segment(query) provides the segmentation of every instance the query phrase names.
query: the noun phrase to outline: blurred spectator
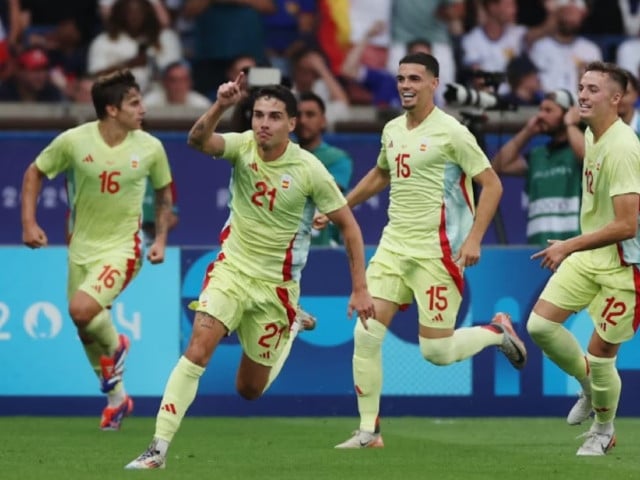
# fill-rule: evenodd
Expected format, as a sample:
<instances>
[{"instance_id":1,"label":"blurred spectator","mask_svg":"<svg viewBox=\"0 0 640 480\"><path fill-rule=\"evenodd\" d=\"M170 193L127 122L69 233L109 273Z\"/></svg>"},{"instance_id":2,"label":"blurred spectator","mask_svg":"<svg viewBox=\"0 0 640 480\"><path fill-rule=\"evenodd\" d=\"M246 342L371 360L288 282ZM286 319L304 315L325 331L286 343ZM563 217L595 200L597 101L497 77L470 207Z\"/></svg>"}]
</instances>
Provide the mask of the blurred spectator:
<instances>
[{"instance_id":1,"label":"blurred spectator","mask_svg":"<svg viewBox=\"0 0 640 480\"><path fill-rule=\"evenodd\" d=\"M2 16L0 16L0 81L6 73L8 64L10 58L9 49L10 51L9 42L5 30Z\"/></svg>"},{"instance_id":2,"label":"blurred spectator","mask_svg":"<svg viewBox=\"0 0 640 480\"><path fill-rule=\"evenodd\" d=\"M191 69L188 63L184 61L179 61L169 64L163 71L161 77L161 86L155 88L143 98L145 107L154 107L172 105L181 105L206 109L212 104L208 98L192 89L192 84Z\"/></svg>"},{"instance_id":3,"label":"blurred spectator","mask_svg":"<svg viewBox=\"0 0 640 480\"><path fill-rule=\"evenodd\" d=\"M67 96L72 102L80 104L92 104L93 101L91 91L94 81L90 76L83 76L74 80L69 86L67 92Z\"/></svg>"},{"instance_id":4,"label":"blurred spectator","mask_svg":"<svg viewBox=\"0 0 640 480\"><path fill-rule=\"evenodd\" d=\"M497 173L502 174L526 176L526 193L528 197L528 215L527 234L528 244L547 246L547 240L554 239L562 240L579 234L579 216L581 192L582 165L582 156L578 157L568 142L567 127L564 119L566 112L576 104L571 93L565 90L558 90L547 94L540 105L538 113L528 120L525 126L504 145L495 156L492 163ZM530 140L540 133L551 137L547 144L532 148L526 155L522 153Z\"/></svg>"},{"instance_id":5,"label":"blurred spectator","mask_svg":"<svg viewBox=\"0 0 640 480\"><path fill-rule=\"evenodd\" d=\"M182 52L180 42L176 33L169 29L162 29L149 0L118 0L113 4L106 31L97 36L90 45L88 59L88 72L93 75L100 75L123 68L130 68L140 86L142 93L147 92L153 80L156 69L161 70L171 63L182 59Z\"/></svg>"},{"instance_id":6,"label":"blurred spectator","mask_svg":"<svg viewBox=\"0 0 640 480\"><path fill-rule=\"evenodd\" d=\"M400 108L400 100L398 94L395 77L383 68L373 68L364 64L363 57L365 51L370 44L370 40L374 38L387 28L385 23L381 21L377 21L372 24L360 41L351 48L341 68L341 73L343 77L352 81L366 90L368 97L365 101L356 102L352 93L348 90L351 103L357 103L372 104L378 107L386 108L390 107L395 108Z\"/></svg>"},{"instance_id":7,"label":"blurred spectator","mask_svg":"<svg viewBox=\"0 0 640 480\"><path fill-rule=\"evenodd\" d=\"M306 92L314 92L323 100L326 106L326 115L329 129L333 129L334 123L349 118L349 101L345 90L331 72L321 53L316 50L310 49L298 53L292 59L292 76L291 80L292 90L296 96Z\"/></svg>"},{"instance_id":8,"label":"blurred spectator","mask_svg":"<svg viewBox=\"0 0 640 480\"><path fill-rule=\"evenodd\" d=\"M631 72L627 71L628 82L626 91L618 106L618 113L622 120L633 128L640 138L640 113L636 107L638 101L640 90L640 83L637 76Z\"/></svg>"},{"instance_id":9,"label":"blurred spectator","mask_svg":"<svg viewBox=\"0 0 640 480\"><path fill-rule=\"evenodd\" d=\"M162 28L169 28L171 25L171 20L168 9L164 4L162 0L149 0L152 6L159 23ZM100 16L105 26L107 26L115 0L98 0Z\"/></svg>"},{"instance_id":10,"label":"blurred spectator","mask_svg":"<svg viewBox=\"0 0 640 480\"><path fill-rule=\"evenodd\" d=\"M366 40L361 56L361 63L367 67L378 70L387 68L389 50L391 45L390 26L392 10L392 0L378 0L374 2L367 0L349 0L349 14L350 44L348 51ZM372 34L372 26L377 24L383 27L374 29Z\"/></svg>"},{"instance_id":11,"label":"blurred spectator","mask_svg":"<svg viewBox=\"0 0 640 480\"><path fill-rule=\"evenodd\" d=\"M273 66L280 69L284 76L290 76L290 59L292 55L304 48L315 45L314 35L316 22L316 9L315 0L275 0L277 12L263 17L266 41L266 51L269 63Z\"/></svg>"},{"instance_id":12,"label":"blurred spectator","mask_svg":"<svg viewBox=\"0 0 640 480\"><path fill-rule=\"evenodd\" d=\"M3 28L4 37L6 42L6 47L8 51L17 51L19 46L19 42L22 29L21 22L20 0L6 0L4 1L0 1L0 23Z\"/></svg>"},{"instance_id":13,"label":"blurred spectator","mask_svg":"<svg viewBox=\"0 0 640 480\"><path fill-rule=\"evenodd\" d=\"M353 161L348 153L325 142L322 135L327 125L324 103L320 97L310 91L300 95L298 103L298 115L295 132L299 145L314 154L323 164L332 175L342 192L346 194L350 184L353 170ZM312 229L311 245L330 245L334 246L342 243L340 238L339 230L331 223L327 228L320 231Z\"/></svg>"},{"instance_id":14,"label":"blurred spectator","mask_svg":"<svg viewBox=\"0 0 640 480\"><path fill-rule=\"evenodd\" d=\"M224 82L224 73L233 59L240 55L249 55L256 59L258 64L266 63L264 27L262 21L262 15L271 14L277 10L273 0L230 0L212 2L208 0L186 0L184 10L185 17L194 19L194 34L195 46L193 62L195 89L211 98L215 97L218 86Z\"/></svg>"},{"instance_id":15,"label":"blurred spectator","mask_svg":"<svg viewBox=\"0 0 640 480\"><path fill-rule=\"evenodd\" d=\"M616 63L623 68L629 70L636 77L640 77L640 36L635 36L637 37L627 39L619 45L616 57Z\"/></svg>"},{"instance_id":16,"label":"blurred spectator","mask_svg":"<svg viewBox=\"0 0 640 480\"><path fill-rule=\"evenodd\" d=\"M553 33L540 39L533 44L530 50L530 57L539 70L542 86L545 91L550 91L556 89L566 89L572 92L577 90L578 80L584 66L591 61L602 60L602 54L598 46L593 42L583 37L578 35L587 13L587 7L584 0L555 0L556 10L551 14L556 16L556 27Z\"/></svg>"},{"instance_id":17,"label":"blurred spectator","mask_svg":"<svg viewBox=\"0 0 640 480\"><path fill-rule=\"evenodd\" d=\"M407 43L406 48L407 54L420 53L418 52L426 53L432 55L433 51L431 42L423 38L417 38L412 40Z\"/></svg>"},{"instance_id":18,"label":"blurred spectator","mask_svg":"<svg viewBox=\"0 0 640 480\"><path fill-rule=\"evenodd\" d=\"M452 36L460 36L463 31L462 21L464 17L465 9L464 0L392 0L391 29L392 45L389 54L387 69L395 74L399 61L406 53L406 45L412 40L425 37L432 45L433 54L437 59L440 66L439 77L440 81L436 94L436 103L440 105L444 104L443 95L447 83L455 82L456 76L456 66L453 50Z\"/></svg>"},{"instance_id":19,"label":"blurred spectator","mask_svg":"<svg viewBox=\"0 0 640 480\"><path fill-rule=\"evenodd\" d=\"M542 100L543 94L538 74L538 70L529 57L525 54L514 58L507 64L506 71L506 77L510 92L500 97L508 104L519 106L538 106Z\"/></svg>"},{"instance_id":20,"label":"blurred spectator","mask_svg":"<svg viewBox=\"0 0 640 480\"><path fill-rule=\"evenodd\" d=\"M20 8L20 20L21 28L19 49L24 48L39 47L46 51L52 69L56 71L56 83L58 87L64 90L67 82L85 73L87 50L89 44L99 28L99 22L95 0L66 0L62 2L56 2L54 8L49 0L19 0Z\"/></svg>"},{"instance_id":21,"label":"blurred spectator","mask_svg":"<svg viewBox=\"0 0 640 480\"><path fill-rule=\"evenodd\" d=\"M0 101L19 102L57 102L62 100L62 95L59 89L51 82L49 74L49 61L45 51L39 48L32 48L24 51L17 57L17 72L5 82L0 85Z\"/></svg>"},{"instance_id":22,"label":"blurred spectator","mask_svg":"<svg viewBox=\"0 0 640 480\"><path fill-rule=\"evenodd\" d=\"M590 9L590 13L585 21L583 32L590 35L624 35L635 36L640 33L640 2L637 0L618 0L614 1L600 0L594 0L589 3Z\"/></svg>"},{"instance_id":23,"label":"blurred spectator","mask_svg":"<svg viewBox=\"0 0 640 480\"><path fill-rule=\"evenodd\" d=\"M484 21L462 37L463 64L466 69L493 72L504 72L509 61L513 58L522 54L531 43L552 31L552 22L545 22L539 26L529 28L515 23L517 18L517 5L516 0L481 0L480 4L483 12ZM508 85L503 85L500 93L506 93ZM479 84L474 86L480 88L484 85Z\"/></svg>"},{"instance_id":24,"label":"blurred spectator","mask_svg":"<svg viewBox=\"0 0 640 480\"><path fill-rule=\"evenodd\" d=\"M252 67L256 67L257 63L255 58L249 55L240 55L233 59L228 67L225 72L225 81L234 81L241 72L248 73L248 70Z\"/></svg>"}]
</instances>

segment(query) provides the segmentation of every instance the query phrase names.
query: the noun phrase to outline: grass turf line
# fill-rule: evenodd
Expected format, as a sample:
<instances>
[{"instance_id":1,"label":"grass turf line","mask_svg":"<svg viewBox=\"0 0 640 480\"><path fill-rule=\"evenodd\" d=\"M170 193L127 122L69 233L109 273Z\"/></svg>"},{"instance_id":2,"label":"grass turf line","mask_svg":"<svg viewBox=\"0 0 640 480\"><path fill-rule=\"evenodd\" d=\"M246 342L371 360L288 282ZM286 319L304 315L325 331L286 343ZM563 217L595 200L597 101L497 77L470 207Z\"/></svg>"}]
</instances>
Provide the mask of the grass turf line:
<instances>
[{"instance_id":1,"label":"grass turf line","mask_svg":"<svg viewBox=\"0 0 640 480\"><path fill-rule=\"evenodd\" d=\"M120 432L102 432L98 430L98 418L28 417L0 417L0 479L7 480L110 480L135 478L249 480L363 479L406 480L418 479L459 480L489 479L546 480L586 480L603 476L617 480L640 478L640 419L621 418L616 421L618 445L607 457L591 458L576 457L575 453L582 441L574 437L587 430L589 424L571 428L560 418L471 418L445 419L397 417L383 419L384 449L336 450L332 446L346 439L357 424L356 418L283 418L247 417L243 418L187 417L169 452L166 470L150 472L124 471L123 466L143 451L151 438L155 420L151 418L127 418Z\"/></svg>"}]
</instances>

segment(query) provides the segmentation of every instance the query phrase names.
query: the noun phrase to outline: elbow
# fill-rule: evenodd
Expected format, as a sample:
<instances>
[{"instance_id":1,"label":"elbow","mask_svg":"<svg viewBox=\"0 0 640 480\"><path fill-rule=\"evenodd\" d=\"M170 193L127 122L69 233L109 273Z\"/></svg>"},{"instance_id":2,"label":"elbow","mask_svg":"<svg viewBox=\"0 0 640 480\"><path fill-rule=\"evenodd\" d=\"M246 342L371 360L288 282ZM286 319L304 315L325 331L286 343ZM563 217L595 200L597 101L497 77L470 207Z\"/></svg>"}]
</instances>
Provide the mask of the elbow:
<instances>
[{"instance_id":1,"label":"elbow","mask_svg":"<svg viewBox=\"0 0 640 480\"><path fill-rule=\"evenodd\" d=\"M635 238L637 234L638 228L637 222L635 221L631 224L626 224L623 229L621 233L623 236L622 240L626 240Z\"/></svg>"}]
</instances>

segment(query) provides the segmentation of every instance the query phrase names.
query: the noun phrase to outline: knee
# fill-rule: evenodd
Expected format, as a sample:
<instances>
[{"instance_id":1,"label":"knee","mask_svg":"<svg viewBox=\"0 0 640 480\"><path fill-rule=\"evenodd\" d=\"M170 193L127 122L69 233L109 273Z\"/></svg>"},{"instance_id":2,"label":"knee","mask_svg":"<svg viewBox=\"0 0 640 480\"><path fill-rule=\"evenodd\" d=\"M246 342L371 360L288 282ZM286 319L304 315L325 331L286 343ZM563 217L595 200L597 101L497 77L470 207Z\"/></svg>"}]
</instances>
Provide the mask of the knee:
<instances>
[{"instance_id":1,"label":"knee","mask_svg":"<svg viewBox=\"0 0 640 480\"><path fill-rule=\"evenodd\" d=\"M75 325L79 328L83 328L87 326L91 321L98 313L94 307L94 306L82 301L78 301L74 299L70 302L69 307L69 314L73 321Z\"/></svg>"},{"instance_id":2,"label":"knee","mask_svg":"<svg viewBox=\"0 0 640 480\"><path fill-rule=\"evenodd\" d=\"M554 332L556 328L561 325L546 319L535 312L531 312L526 326L529 334L533 340L537 343Z\"/></svg>"},{"instance_id":3,"label":"knee","mask_svg":"<svg viewBox=\"0 0 640 480\"><path fill-rule=\"evenodd\" d=\"M208 364L212 353L208 352L207 348L196 340L197 339L192 338L184 354L185 357L193 363L201 367L205 368Z\"/></svg>"},{"instance_id":4,"label":"knee","mask_svg":"<svg viewBox=\"0 0 640 480\"><path fill-rule=\"evenodd\" d=\"M264 390L264 385L260 386L252 383L248 383L240 379L236 379L236 389L239 395L246 400L255 400L261 397Z\"/></svg>"},{"instance_id":5,"label":"knee","mask_svg":"<svg viewBox=\"0 0 640 480\"><path fill-rule=\"evenodd\" d=\"M453 337L449 337L430 339L432 338L419 337L420 350L424 358L433 364L439 366L443 366L451 364L454 360L452 354L453 350L452 345Z\"/></svg>"}]
</instances>

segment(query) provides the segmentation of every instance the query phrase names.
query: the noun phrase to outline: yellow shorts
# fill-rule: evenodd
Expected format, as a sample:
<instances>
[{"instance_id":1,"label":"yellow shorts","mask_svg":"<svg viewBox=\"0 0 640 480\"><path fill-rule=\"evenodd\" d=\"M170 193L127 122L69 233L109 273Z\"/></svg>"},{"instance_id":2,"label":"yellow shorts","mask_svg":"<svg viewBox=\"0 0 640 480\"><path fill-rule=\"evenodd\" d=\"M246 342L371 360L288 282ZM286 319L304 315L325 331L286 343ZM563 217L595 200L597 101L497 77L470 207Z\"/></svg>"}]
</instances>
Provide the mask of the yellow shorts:
<instances>
[{"instance_id":1,"label":"yellow shorts","mask_svg":"<svg viewBox=\"0 0 640 480\"><path fill-rule=\"evenodd\" d=\"M563 261L555 274L553 274L539 297L561 308L577 312L587 307L596 330L602 339L613 344L620 344L633 337L640 321L640 272L637 266L622 266L612 269L596 268L590 260L591 251L576 252Z\"/></svg>"},{"instance_id":2,"label":"yellow shorts","mask_svg":"<svg viewBox=\"0 0 640 480\"><path fill-rule=\"evenodd\" d=\"M258 280L238 271L223 260L217 260L209 267L201 294L194 309L205 313L221 321L230 333L237 330L238 337L245 353L252 361L270 367L276 362L289 338L290 328L295 318L300 291L298 283L294 281L275 283Z\"/></svg>"},{"instance_id":3,"label":"yellow shorts","mask_svg":"<svg viewBox=\"0 0 640 480\"><path fill-rule=\"evenodd\" d=\"M462 299L462 292L464 281L460 270L451 258L422 259L418 260L399 255L379 247L371 260L367 269L367 281L370 293L374 297L390 301L400 305L401 309L411 303L415 297L418 308L420 325L433 328L454 328Z\"/></svg>"},{"instance_id":4,"label":"yellow shorts","mask_svg":"<svg viewBox=\"0 0 640 480\"><path fill-rule=\"evenodd\" d=\"M69 261L69 270L67 292L69 300L77 290L81 290L91 296L103 307L109 307L117 296L122 292L139 271L141 267L141 258L113 255L92 263L81 265Z\"/></svg>"}]
</instances>

